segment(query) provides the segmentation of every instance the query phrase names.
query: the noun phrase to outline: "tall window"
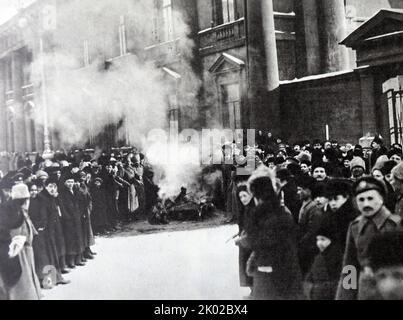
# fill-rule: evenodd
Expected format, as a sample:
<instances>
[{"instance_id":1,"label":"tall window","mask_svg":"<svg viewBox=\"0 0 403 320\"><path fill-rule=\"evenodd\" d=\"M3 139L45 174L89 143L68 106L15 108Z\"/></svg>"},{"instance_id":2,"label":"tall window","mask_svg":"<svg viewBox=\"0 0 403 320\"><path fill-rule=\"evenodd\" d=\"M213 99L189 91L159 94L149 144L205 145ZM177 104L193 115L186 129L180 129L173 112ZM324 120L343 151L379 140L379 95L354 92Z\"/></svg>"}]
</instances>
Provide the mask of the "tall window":
<instances>
[{"instance_id":1,"label":"tall window","mask_svg":"<svg viewBox=\"0 0 403 320\"><path fill-rule=\"evenodd\" d=\"M120 51L120 55L125 55L127 52L127 42L126 31L125 18L124 16L120 16L119 33Z\"/></svg>"},{"instance_id":2,"label":"tall window","mask_svg":"<svg viewBox=\"0 0 403 320\"><path fill-rule=\"evenodd\" d=\"M234 21L237 19L236 15L236 0L213 0L213 5L214 25L218 25Z\"/></svg>"},{"instance_id":3,"label":"tall window","mask_svg":"<svg viewBox=\"0 0 403 320\"><path fill-rule=\"evenodd\" d=\"M221 85L222 105L222 120L224 128L236 129L241 128L241 101L239 83L233 83L235 84Z\"/></svg>"},{"instance_id":4,"label":"tall window","mask_svg":"<svg viewBox=\"0 0 403 320\"><path fill-rule=\"evenodd\" d=\"M5 79L6 85L5 83L6 91L12 91L13 89L13 83L12 68L11 59L8 58L5 63Z\"/></svg>"},{"instance_id":5,"label":"tall window","mask_svg":"<svg viewBox=\"0 0 403 320\"><path fill-rule=\"evenodd\" d=\"M173 40L173 17L172 4L172 0L162 0L162 16L163 36L163 41L166 41Z\"/></svg>"},{"instance_id":6,"label":"tall window","mask_svg":"<svg viewBox=\"0 0 403 320\"><path fill-rule=\"evenodd\" d=\"M86 67L90 65L90 61L89 46L89 42L88 40L84 40L83 43L83 63L84 67Z\"/></svg>"}]
</instances>

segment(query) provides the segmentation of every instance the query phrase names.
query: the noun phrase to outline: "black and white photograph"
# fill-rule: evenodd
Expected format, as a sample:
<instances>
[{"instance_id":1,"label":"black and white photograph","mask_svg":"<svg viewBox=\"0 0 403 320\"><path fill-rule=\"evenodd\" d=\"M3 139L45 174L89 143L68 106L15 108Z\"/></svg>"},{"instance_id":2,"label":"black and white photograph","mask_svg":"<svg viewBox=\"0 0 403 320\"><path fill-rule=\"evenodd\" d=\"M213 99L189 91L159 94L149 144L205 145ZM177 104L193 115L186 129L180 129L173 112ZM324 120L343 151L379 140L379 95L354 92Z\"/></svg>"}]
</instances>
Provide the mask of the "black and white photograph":
<instances>
[{"instance_id":1,"label":"black and white photograph","mask_svg":"<svg viewBox=\"0 0 403 320\"><path fill-rule=\"evenodd\" d=\"M254 300L403 300L403 0L0 0L0 300L97 300L158 301L149 313L154 316L183 318L225 315L247 317ZM185 305L192 300L198 308Z\"/></svg>"}]
</instances>

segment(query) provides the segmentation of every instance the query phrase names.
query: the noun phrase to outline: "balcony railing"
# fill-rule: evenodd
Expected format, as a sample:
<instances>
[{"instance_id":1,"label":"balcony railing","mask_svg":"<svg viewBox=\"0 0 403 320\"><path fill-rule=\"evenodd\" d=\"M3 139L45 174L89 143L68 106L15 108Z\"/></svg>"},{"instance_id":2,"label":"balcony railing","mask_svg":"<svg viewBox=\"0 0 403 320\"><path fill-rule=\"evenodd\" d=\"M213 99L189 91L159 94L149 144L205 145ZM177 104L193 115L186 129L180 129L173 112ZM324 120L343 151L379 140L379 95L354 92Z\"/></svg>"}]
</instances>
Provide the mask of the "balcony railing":
<instances>
[{"instance_id":1,"label":"balcony railing","mask_svg":"<svg viewBox=\"0 0 403 320\"><path fill-rule=\"evenodd\" d=\"M211 53L225 49L242 45L245 43L245 21L243 17L238 20L214 27L199 31L200 48L200 52L207 54Z\"/></svg>"}]
</instances>

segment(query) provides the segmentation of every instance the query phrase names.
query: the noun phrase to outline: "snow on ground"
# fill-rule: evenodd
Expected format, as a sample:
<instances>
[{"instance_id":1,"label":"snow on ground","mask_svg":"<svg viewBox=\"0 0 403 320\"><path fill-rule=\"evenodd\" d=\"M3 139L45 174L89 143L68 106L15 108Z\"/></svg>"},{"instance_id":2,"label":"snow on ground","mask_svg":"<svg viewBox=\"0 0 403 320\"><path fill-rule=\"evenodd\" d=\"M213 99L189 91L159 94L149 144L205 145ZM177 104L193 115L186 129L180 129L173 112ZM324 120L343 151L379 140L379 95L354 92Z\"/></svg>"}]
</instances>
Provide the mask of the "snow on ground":
<instances>
[{"instance_id":1,"label":"snow on ground","mask_svg":"<svg viewBox=\"0 0 403 320\"><path fill-rule=\"evenodd\" d=\"M93 250L98 253L95 260L88 261L86 266L77 268L64 277L72 282L67 285L44 291L45 299L76 299L80 300L97 299L184 300L207 300L240 299L249 293L248 288L239 288L238 269L238 248L231 242L225 243L238 229L236 225L227 225L220 227L187 231L159 233L146 235L106 238L96 238L97 243Z\"/></svg>"}]
</instances>

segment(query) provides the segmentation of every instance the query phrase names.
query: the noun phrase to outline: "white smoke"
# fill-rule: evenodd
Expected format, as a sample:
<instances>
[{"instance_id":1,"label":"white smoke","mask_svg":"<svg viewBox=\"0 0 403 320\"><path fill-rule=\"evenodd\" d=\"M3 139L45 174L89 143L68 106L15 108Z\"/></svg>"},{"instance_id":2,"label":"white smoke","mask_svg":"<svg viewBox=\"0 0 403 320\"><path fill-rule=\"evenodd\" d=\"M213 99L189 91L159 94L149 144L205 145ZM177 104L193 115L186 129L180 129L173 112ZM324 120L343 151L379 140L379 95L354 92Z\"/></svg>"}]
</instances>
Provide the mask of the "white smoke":
<instances>
[{"instance_id":1,"label":"white smoke","mask_svg":"<svg viewBox=\"0 0 403 320\"><path fill-rule=\"evenodd\" d=\"M170 197L179 193L181 186L196 191L201 168L198 155L200 148L198 142L176 144L169 140L165 141L157 140L152 142L146 139L150 131L157 128L168 129L168 120L169 102L175 95L175 100L181 107L181 116L197 120L197 95L202 82L194 73L191 64L195 42L189 37L191 30L187 23L188 18L181 12L173 10L174 29L172 39L176 39L173 52L180 52L180 64L169 68L177 73L181 79L174 80L156 63L147 57L150 51L159 50L154 29L154 1L112 0L96 0L96 6L93 0L71 0L58 2L56 21L57 29L51 37L44 36L46 53L34 60L32 74L37 87L41 86L43 66L46 74L46 93L48 104L49 122L52 130L58 130L63 149L75 145L81 146L88 140L90 135L95 136L103 131L106 125L114 125L123 119L125 127L118 133L129 138L130 143L145 153L149 161L155 168L155 182L161 187L161 196ZM124 15L129 55L120 56L119 47L119 26ZM90 65L83 68L84 52L86 44L90 58ZM105 70L104 65L105 61L112 58L110 68ZM52 46L50 51L46 41L50 39ZM44 120L38 117L38 121Z\"/></svg>"}]
</instances>

